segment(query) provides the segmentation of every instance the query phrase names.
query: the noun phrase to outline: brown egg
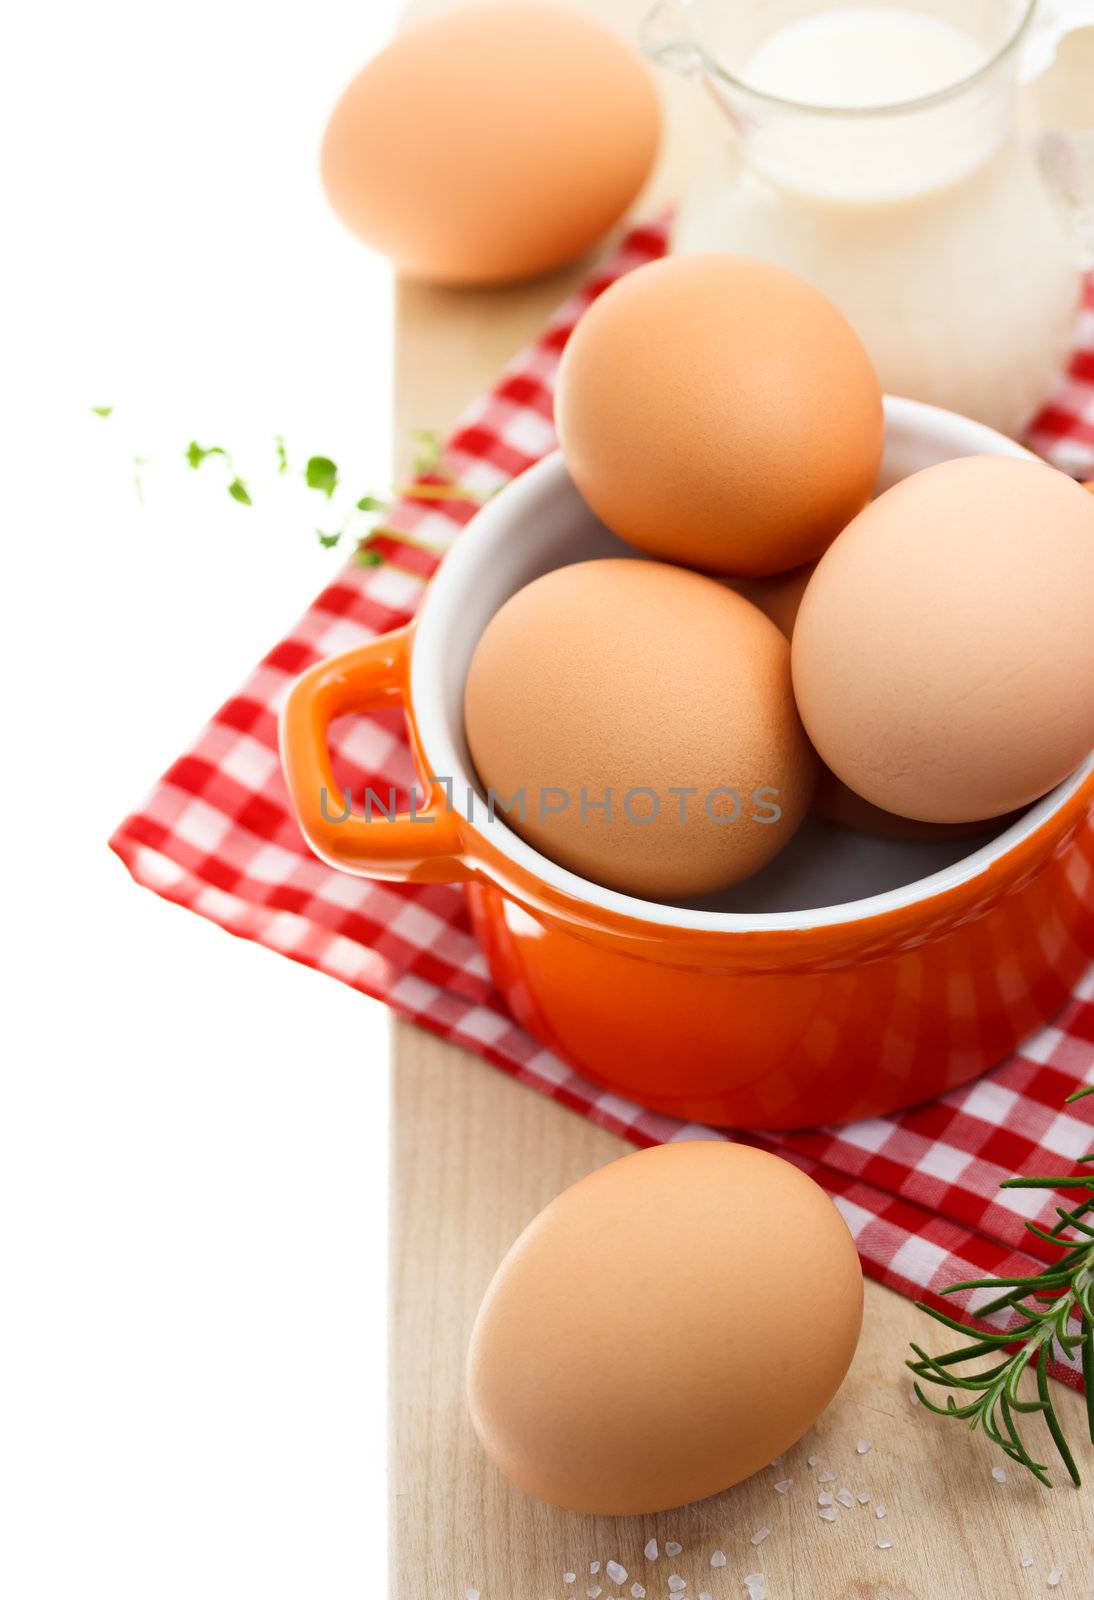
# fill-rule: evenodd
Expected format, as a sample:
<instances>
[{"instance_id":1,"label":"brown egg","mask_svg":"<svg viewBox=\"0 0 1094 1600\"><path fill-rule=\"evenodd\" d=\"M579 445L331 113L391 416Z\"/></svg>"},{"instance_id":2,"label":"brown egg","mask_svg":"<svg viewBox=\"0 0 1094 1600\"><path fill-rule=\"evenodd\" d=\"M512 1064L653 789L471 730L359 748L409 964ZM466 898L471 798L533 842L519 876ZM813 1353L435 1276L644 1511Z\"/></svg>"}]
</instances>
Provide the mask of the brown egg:
<instances>
[{"instance_id":1,"label":"brown egg","mask_svg":"<svg viewBox=\"0 0 1094 1600\"><path fill-rule=\"evenodd\" d=\"M757 578L727 577L720 580L757 607L775 624L789 641L792 637L794 622L807 584L816 566L814 561L784 572Z\"/></svg>"},{"instance_id":2,"label":"brown egg","mask_svg":"<svg viewBox=\"0 0 1094 1600\"><path fill-rule=\"evenodd\" d=\"M984 822L957 824L932 824L897 816L871 804L853 791L822 763L818 762L818 775L811 805L811 812L827 822L879 836L899 839L942 840L966 837L982 831ZM755 579L729 578L721 580L758 607L791 639L798 610L816 563L810 563L785 573Z\"/></svg>"},{"instance_id":3,"label":"brown egg","mask_svg":"<svg viewBox=\"0 0 1094 1600\"><path fill-rule=\"evenodd\" d=\"M652 167L659 136L659 108L649 73L635 50L606 29L571 10L547 4L513 3L472 6L420 22L406 30L355 77L333 112L322 146L322 178L332 205L349 228L411 275L440 283L487 285L544 273L584 253L618 221L636 197Z\"/></svg>"},{"instance_id":4,"label":"brown egg","mask_svg":"<svg viewBox=\"0 0 1094 1600\"><path fill-rule=\"evenodd\" d=\"M764 1152L718 1140L663 1145L611 1162L561 1193L525 1230L502 1261L479 1310L468 1353L467 1386L471 1418L489 1459L521 1489L551 1503L589 1514L622 1515L661 1511L720 1492L770 1463L812 1426L838 1390L857 1347L863 1307L862 1273L850 1233L829 1197L796 1166Z\"/></svg>"},{"instance_id":5,"label":"brown egg","mask_svg":"<svg viewBox=\"0 0 1094 1600\"><path fill-rule=\"evenodd\" d=\"M900 816L873 805L846 785L828 768L821 763L811 808L813 815L833 824L882 837L903 840L937 841L956 840L984 833L986 825L983 819L961 823L931 823ZM998 818L991 825L997 832L1010 818Z\"/></svg>"},{"instance_id":6,"label":"brown egg","mask_svg":"<svg viewBox=\"0 0 1094 1600\"><path fill-rule=\"evenodd\" d=\"M691 898L734 883L768 862L792 836L808 808L815 766L793 702L787 641L762 613L717 582L682 569L636 560L600 560L556 569L518 591L492 619L474 651L465 691L465 725L472 758L483 785L507 802L523 794L523 815L511 806L504 820L545 856L590 880L631 894L656 899Z\"/></svg>"},{"instance_id":7,"label":"brown egg","mask_svg":"<svg viewBox=\"0 0 1094 1600\"><path fill-rule=\"evenodd\" d=\"M1065 475L1039 462L997 457L971 457L930 467L893 486L855 519L823 557L804 595L792 638L794 685L803 721L820 756L858 795L888 811L925 821L953 823L996 817L1026 805L1062 780L1094 745L1094 501Z\"/></svg>"},{"instance_id":8,"label":"brown egg","mask_svg":"<svg viewBox=\"0 0 1094 1600\"><path fill-rule=\"evenodd\" d=\"M816 289L779 267L738 255L673 256L639 268L610 287L582 317L562 358L554 412L564 454L575 483L592 509L620 537L657 556L714 572L756 576L787 570L815 558L867 501L877 474L884 437L879 384L865 350L845 319Z\"/></svg>"}]
</instances>

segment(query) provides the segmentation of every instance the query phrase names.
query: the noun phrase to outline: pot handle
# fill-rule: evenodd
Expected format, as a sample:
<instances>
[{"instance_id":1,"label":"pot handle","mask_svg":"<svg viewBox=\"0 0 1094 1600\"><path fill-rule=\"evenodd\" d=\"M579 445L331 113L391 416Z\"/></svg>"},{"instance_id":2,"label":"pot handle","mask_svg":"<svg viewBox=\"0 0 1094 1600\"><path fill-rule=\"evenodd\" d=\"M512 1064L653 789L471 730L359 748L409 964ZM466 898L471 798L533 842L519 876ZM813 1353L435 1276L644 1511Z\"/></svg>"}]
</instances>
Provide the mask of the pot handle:
<instances>
[{"instance_id":1,"label":"pot handle","mask_svg":"<svg viewBox=\"0 0 1094 1600\"><path fill-rule=\"evenodd\" d=\"M400 881L456 882L474 877L473 869L463 858L459 819L448 805L445 787L431 779L425 807L400 814L385 815L383 796L359 797L366 814L351 811L352 795L343 795L335 782L328 745L329 724L339 716L367 711L382 705L403 705L408 674L409 628L376 637L364 645L316 665L304 672L291 686L280 719L281 758L292 807L307 843L329 865L357 874Z\"/></svg>"}]
</instances>

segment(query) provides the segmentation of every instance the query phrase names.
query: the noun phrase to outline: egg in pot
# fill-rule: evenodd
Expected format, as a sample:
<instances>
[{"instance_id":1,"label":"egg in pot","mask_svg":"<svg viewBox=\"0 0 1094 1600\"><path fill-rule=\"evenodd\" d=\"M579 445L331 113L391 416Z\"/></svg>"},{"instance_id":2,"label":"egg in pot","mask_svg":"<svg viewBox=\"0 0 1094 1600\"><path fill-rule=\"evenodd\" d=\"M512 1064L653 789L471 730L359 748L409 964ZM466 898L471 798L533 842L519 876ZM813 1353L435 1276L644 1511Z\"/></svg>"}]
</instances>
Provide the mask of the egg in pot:
<instances>
[{"instance_id":1,"label":"egg in pot","mask_svg":"<svg viewBox=\"0 0 1094 1600\"><path fill-rule=\"evenodd\" d=\"M852 1237L829 1197L797 1167L765 1152L720 1140L662 1145L612 1162L561 1193L525 1230L500 1265L476 1317L466 1368L471 1419L489 1458L527 1493L579 1512L615 1515L656 1512L720 1492L771 1462L809 1428L836 1394L857 1347L863 1308L862 1275Z\"/></svg>"},{"instance_id":2,"label":"egg in pot","mask_svg":"<svg viewBox=\"0 0 1094 1600\"><path fill-rule=\"evenodd\" d=\"M877 807L918 821L954 824L1002 816L1037 799L1075 769L1094 743L1094 500L1067 476L1039 461L1000 457L968 457L925 468L887 490L852 522L822 558L803 596L793 632L793 682L803 721L821 758L852 790Z\"/></svg>"},{"instance_id":3,"label":"egg in pot","mask_svg":"<svg viewBox=\"0 0 1094 1600\"><path fill-rule=\"evenodd\" d=\"M715 254L671 257L640 267L610 286L580 319L562 357L555 401L556 425L570 474L590 507L615 534L655 556L712 572L754 577L784 571L816 558L870 497L882 455L883 421L880 386L865 350L846 320L823 295L789 271L749 257Z\"/></svg>"},{"instance_id":4,"label":"egg in pot","mask_svg":"<svg viewBox=\"0 0 1094 1600\"><path fill-rule=\"evenodd\" d=\"M721 580L770 618L789 641L792 637L794 624L801 600L816 565L815 561L778 573L758 578L728 577Z\"/></svg>"},{"instance_id":5,"label":"egg in pot","mask_svg":"<svg viewBox=\"0 0 1094 1600\"><path fill-rule=\"evenodd\" d=\"M872 804L850 788L821 763L811 810L814 815L837 826L890 839L928 842L965 839L999 831L1018 817L1018 811L996 819L981 819L955 823L926 822L901 816Z\"/></svg>"},{"instance_id":6,"label":"egg in pot","mask_svg":"<svg viewBox=\"0 0 1094 1600\"><path fill-rule=\"evenodd\" d=\"M838 826L893 839L935 841L968 837L984 831L984 820L946 824L925 822L899 816L870 803L851 789L822 763L818 763L818 773L811 809L814 815ZM729 578L722 580L762 610L779 628L789 640L793 637L794 625L801 602L816 566L814 561L788 572L755 579Z\"/></svg>"},{"instance_id":7,"label":"egg in pot","mask_svg":"<svg viewBox=\"0 0 1094 1600\"><path fill-rule=\"evenodd\" d=\"M498 798L503 820L545 856L595 882L649 899L691 898L722 888L758 870L784 846L807 812L816 766L793 703L787 641L767 616L723 585L685 569L647 561L610 559L579 563L547 573L513 595L486 626L472 657L465 688L465 725L470 752L481 783Z\"/></svg>"}]
</instances>

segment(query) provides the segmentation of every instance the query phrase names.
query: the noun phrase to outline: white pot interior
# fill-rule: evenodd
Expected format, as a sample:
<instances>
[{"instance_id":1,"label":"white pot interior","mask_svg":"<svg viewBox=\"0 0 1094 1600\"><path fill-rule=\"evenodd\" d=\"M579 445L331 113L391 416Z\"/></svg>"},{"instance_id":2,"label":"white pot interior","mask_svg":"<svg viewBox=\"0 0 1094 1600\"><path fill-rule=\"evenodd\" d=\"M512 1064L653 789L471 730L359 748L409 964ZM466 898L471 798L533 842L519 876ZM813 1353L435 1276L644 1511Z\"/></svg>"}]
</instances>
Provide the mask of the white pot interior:
<instances>
[{"instance_id":1,"label":"white pot interior","mask_svg":"<svg viewBox=\"0 0 1094 1600\"><path fill-rule=\"evenodd\" d=\"M1094 762L1094 757L1003 831L989 824L977 837L945 842L885 839L808 818L790 845L761 872L721 893L679 907L641 900L600 887L554 864L525 843L498 818L487 822L483 788L473 770L463 730L463 690L471 655L487 622L513 593L547 571L579 561L604 557L645 558L608 531L581 500L558 454L527 472L479 513L444 560L427 593L419 618L411 671L411 693L423 745L435 775L452 779L453 806L510 859L566 892L609 909L655 923L725 932L834 924L912 903L975 876L1034 830L1074 791ZM918 402L886 397L886 451L877 487L878 493L916 470L948 459L975 454L1026 456L1029 452L986 427Z\"/></svg>"}]
</instances>

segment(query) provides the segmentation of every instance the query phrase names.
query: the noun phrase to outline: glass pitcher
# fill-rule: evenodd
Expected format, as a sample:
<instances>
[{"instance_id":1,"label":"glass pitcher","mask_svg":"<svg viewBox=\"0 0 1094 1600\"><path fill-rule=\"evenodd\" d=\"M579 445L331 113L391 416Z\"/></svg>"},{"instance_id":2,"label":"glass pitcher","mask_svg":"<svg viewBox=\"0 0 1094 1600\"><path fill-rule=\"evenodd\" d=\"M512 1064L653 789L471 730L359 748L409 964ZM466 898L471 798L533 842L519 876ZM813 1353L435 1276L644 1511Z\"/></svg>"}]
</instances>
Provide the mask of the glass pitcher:
<instances>
[{"instance_id":1,"label":"glass pitcher","mask_svg":"<svg viewBox=\"0 0 1094 1600\"><path fill-rule=\"evenodd\" d=\"M674 251L733 250L771 260L810 280L841 308L870 350L884 390L950 408L1013 435L1029 422L1058 380L1074 335L1083 275L1094 239L1089 212L1092 135L1044 135L1034 140L1019 125L1017 88L1035 53L1045 60L1045 27L1066 31L1048 11L1036 19L1037 0L696 0L663 0L646 18L643 43L649 56L694 78L712 94L736 135L721 142L676 215Z\"/></svg>"}]
</instances>

